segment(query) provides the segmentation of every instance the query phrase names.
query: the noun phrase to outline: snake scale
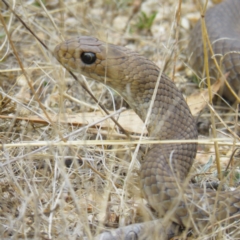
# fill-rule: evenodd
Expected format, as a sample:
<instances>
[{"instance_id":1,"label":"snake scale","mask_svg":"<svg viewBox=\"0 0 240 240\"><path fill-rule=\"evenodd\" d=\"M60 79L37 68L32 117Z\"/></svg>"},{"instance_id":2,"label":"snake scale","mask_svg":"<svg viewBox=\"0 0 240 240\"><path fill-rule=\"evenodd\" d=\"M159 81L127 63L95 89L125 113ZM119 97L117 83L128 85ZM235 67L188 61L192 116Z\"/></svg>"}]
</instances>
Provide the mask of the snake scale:
<instances>
[{"instance_id":1,"label":"snake scale","mask_svg":"<svg viewBox=\"0 0 240 240\"><path fill-rule=\"evenodd\" d=\"M73 70L104 84L114 89L125 99L133 110L145 121L149 110L155 87L156 93L147 125L149 136L163 140L186 140L197 139L198 135L196 123L182 95L171 80L152 62L139 54L124 47L118 46L103 42L95 38L86 36L80 36L68 40L58 45L54 50L54 54L60 63L67 68ZM240 212L240 194L238 190L231 192L216 191L198 187L186 180L197 150L197 143L184 143L165 144L152 146L146 155L142 164L140 174L142 191L149 204L158 212L159 216L168 216L170 220L187 228L204 228L210 223L215 223L221 220L226 224L232 223ZM233 29L227 26L233 22L240 28L240 0L228 0L207 11L206 23L211 43L217 42L213 50L224 55L226 52L240 50L239 33L232 33ZM192 56L192 62L194 69L202 71L203 63L200 27L198 23L192 34L192 41L189 46ZM239 80L235 77L240 75L240 56L236 54L229 54L223 64L223 71L230 71L229 79L233 87L238 90ZM212 76L216 76L215 69L212 63L210 62ZM225 96L231 97L228 92L224 92ZM238 65L229 65L236 63L238 59ZM160 81L157 80L160 74Z\"/></svg>"}]
</instances>

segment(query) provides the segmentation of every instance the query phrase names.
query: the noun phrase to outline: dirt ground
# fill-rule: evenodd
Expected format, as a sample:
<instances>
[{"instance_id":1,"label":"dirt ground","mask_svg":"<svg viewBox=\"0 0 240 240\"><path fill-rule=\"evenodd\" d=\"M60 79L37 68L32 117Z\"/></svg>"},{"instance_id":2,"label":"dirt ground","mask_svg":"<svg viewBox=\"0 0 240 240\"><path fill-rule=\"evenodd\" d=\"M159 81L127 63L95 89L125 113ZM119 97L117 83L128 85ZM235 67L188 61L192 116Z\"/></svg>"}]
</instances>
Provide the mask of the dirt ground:
<instances>
[{"instance_id":1,"label":"dirt ground","mask_svg":"<svg viewBox=\"0 0 240 240\"><path fill-rule=\"evenodd\" d=\"M94 1L62 0L41 0L8 1L11 7L32 30L47 46L47 51L0 0L1 17L6 26L11 44L1 21L0 36L0 134L1 138L0 165L0 239L82 239L86 236L89 240L98 233L107 229L152 219L154 214L149 211L146 201L142 198L138 180L142 154L140 150L136 158L135 143L130 142L121 130L112 123L110 119L102 120L106 115L86 92L54 58L51 52L57 44L66 39L79 35L93 36L113 44L125 46L142 54L157 64L177 85L180 90L188 100L189 105L197 104L195 100L203 90L188 64L188 56L187 51L189 32L200 17L198 6L194 0L182 1L180 15L177 14L180 2L175 0L123 0L119 1L103 0ZM194 115L198 117L199 137L200 141L196 160L191 173L193 181L200 183L208 181L218 183L215 159L215 150L212 140L211 118L207 104L202 104ZM238 145L238 137L232 135L226 128L238 133L237 109L236 105L221 104L214 107L217 137L222 139L219 144L219 153L222 170L225 170L231 156ZM87 80L78 75L79 81L87 86L97 99L111 112L126 106L126 111L121 114L121 125L138 140L142 123L119 95L112 90L92 80ZM239 171L235 165L235 170L226 181L225 188L237 187ZM215 4L209 1L209 7ZM115 114L117 120L120 114Z\"/></svg>"}]
</instances>

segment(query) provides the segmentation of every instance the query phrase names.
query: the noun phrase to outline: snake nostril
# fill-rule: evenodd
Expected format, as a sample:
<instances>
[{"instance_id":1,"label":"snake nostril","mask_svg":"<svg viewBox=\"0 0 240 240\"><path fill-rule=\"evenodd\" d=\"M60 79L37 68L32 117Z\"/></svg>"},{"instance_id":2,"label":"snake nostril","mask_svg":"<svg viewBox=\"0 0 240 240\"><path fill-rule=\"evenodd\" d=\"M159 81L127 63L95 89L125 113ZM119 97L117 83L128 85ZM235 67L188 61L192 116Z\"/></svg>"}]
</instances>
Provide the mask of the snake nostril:
<instances>
[{"instance_id":1,"label":"snake nostril","mask_svg":"<svg viewBox=\"0 0 240 240\"><path fill-rule=\"evenodd\" d=\"M82 58L80 59L84 62L83 63L87 64L91 64L95 62L96 60L96 54L92 52L83 52L80 57Z\"/></svg>"}]
</instances>

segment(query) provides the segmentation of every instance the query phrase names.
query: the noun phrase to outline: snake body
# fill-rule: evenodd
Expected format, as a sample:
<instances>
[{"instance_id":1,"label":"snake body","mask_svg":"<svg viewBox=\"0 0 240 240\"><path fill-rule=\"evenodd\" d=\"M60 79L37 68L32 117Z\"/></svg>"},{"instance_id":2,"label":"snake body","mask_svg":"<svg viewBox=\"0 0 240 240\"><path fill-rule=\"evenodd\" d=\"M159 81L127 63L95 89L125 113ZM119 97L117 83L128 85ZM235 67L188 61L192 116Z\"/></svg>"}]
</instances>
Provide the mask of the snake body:
<instances>
[{"instance_id":1,"label":"snake body","mask_svg":"<svg viewBox=\"0 0 240 240\"><path fill-rule=\"evenodd\" d=\"M148 136L163 140L183 140L182 143L161 144L152 146L146 155L142 164L140 173L142 192L149 203L159 214L159 216L167 216L169 220L179 224L187 228L205 227L210 223L214 223L240 213L240 195L239 191L227 192L217 192L197 187L186 180L189 171L196 154L197 147L197 143L184 143L184 140L196 140L198 135L197 130L196 123L182 95L171 80L164 74L160 70L155 64L139 54L124 47L109 44L92 37L81 36L70 39L60 44L55 48L54 53L59 62L64 66L102 83L112 88L120 94L140 117L143 121L147 121ZM147 119L148 111L151 111L150 117ZM231 217L227 222L231 222L235 219ZM235 4L239 1L229 0ZM153 93L156 88L156 97ZM152 100L153 102L152 108L150 108Z\"/></svg>"},{"instance_id":2,"label":"snake body","mask_svg":"<svg viewBox=\"0 0 240 240\"><path fill-rule=\"evenodd\" d=\"M227 0L208 10L205 19L208 35L213 49L214 55L223 73L229 73L227 79L233 89L237 95L240 88L239 80L240 78L240 0ZM190 56L190 64L195 71L202 77L205 76L203 56L203 48L202 39L201 22L199 21L191 32L190 40L188 50ZM211 54L208 52L209 70L211 78L218 79L220 76L219 72L216 67ZM235 100L234 96L227 87L224 87L222 94L224 98L231 102Z\"/></svg>"}]
</instances>

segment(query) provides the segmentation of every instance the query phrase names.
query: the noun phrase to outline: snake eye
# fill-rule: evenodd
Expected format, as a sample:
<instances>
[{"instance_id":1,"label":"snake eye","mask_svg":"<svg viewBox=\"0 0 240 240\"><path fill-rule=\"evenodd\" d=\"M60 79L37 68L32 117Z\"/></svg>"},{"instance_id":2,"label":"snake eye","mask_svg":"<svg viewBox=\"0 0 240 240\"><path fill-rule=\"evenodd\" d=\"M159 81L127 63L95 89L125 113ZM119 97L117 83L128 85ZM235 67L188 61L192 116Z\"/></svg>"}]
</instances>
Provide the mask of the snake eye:
<instances>
[{"instance_id":1,"label":"snake eye","mask_svg":"<svg viewBox=\"0 0 240 240\"><path fill-rule=\"evenodd\" d=\"M95 62L96 60L96 54L91 52L83 52L81 55L81 59L83 62L83 63L87 64L91 64Z\"/></svg>"}]
</instances>

